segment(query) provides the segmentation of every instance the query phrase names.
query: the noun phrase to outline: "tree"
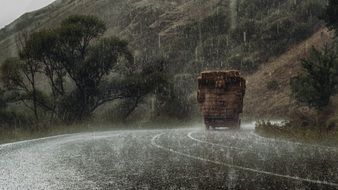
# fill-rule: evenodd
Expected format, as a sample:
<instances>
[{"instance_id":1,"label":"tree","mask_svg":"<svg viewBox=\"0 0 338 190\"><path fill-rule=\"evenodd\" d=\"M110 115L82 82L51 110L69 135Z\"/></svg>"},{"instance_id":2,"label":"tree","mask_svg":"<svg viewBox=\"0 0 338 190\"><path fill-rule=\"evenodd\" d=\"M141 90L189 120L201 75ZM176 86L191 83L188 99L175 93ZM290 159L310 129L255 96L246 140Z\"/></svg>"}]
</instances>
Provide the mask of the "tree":
<instances>
[{"instance_id":1,"label":"tree","mask_svg":"<svg viewBox=\"0 0 338 190\"><path fill-rule=\"evenodd\" d=\"M76 118L80 120L83 118L88 117L96 106L97 102L101 102L97 98L100 97L100 87L103 78L113 72L114 68L122 57L126 58L126 60L131 61L131 54L128 49L128 45L125 41L114 38L105 38L100 40L95 45L94 41L97 41L101 35L105 32L106 28L104 23L95 17L91 16L71 16L63 21L60 28L55 31L58 33L59 41L56 48L57 50L55 58L57 62L61 63L67 74L73 81L77 88L71 94L74 105L70 106L72 107L71 112L76 113Z\"/></svg>"},{"instance_id":2,"label":"tree","mask_svg":"<svg viewBox=\"0 0 338 190\"><path fill-rule=\"evenodd\" d=\"M22 102L23 104L34 112L35 118L37 120L39 120L39 115L38 110L39 104L42 105L43 103L42 93L37 89L36 84L36 76L39 68L31 59L23 61L16 58L10 58L5 60L0 69L1 71L1 80L3 83L5 88L10 94L8 98L8 102ZM32 105L28 104L32 101Z\"/></svg>"},{"instance_id":3,"label":"tree","mask_svg":"<svg viewBox=\"0 0 338 190\"><path fill-rule=\"evenodd\" d=\"M128 49L128 43L122 40L115 38L105 38L99 41L99 37L102 36L106 29L105 24L97 18L92 16L75 16L69 17L62 22L60 27L52 30L42 30L23 37L25 38L19 38L18 43L21 46L19 56L25 67L19 67L23 71L28 71L18 75L18 77L26 76L32 87L31 92L37 119L38 94L35 83L36 79L36 73L42 73L48 79L52 93L51 97L52 101L43 101L42 106L52 113L51 119L56 114L70 113L67 115L69 120L77 119L81 119L90 115L97 103L100 96L100 90L103 78L110 74L123 56L129 62L131 62L132 56ZM66 78L70 78L74 83L77 88L66 94L64 83Z\"/></svg>"},{"instance_id":4,"label":"tree","mask_svg":"<svg viewBox=\"0 0 338 190\"><path fill-rule=\"evenodd\" d=\"M4 110L7 106L7 103L4 96L5 91L4 90L0 88L0 112Z\"/></svg>"},{"instance_id":5,"label":"tree","mask_svg":"<svg viewBox=\"0 0 338 190\"><path fill-rule=\"evenodd\" d=\"M28 91L28 88L26 83L24 82L22 74L22 73L19 72L22 70L22 62L17 58L8 58L2 63L1 68L1 73L0 77L5 89L10 90L24 91Z\"/></svg>"},{"instance_id":6,"label":"tree","mask_svg":"<svg viewBox=\"0 0 338 190\"><path fill-rule=\"evenodd\" d=\"M63 101L71 99L63 97L66 94L64 84L66 77L70 77L78 88L71 93L74 99L73 103L69 104L73 113L78 113L78 118L88 115L95 103L95 99L98 93L98 89L103 77L111 72L118 59L124 55L130 61L132 56L127 47L129 43L115 38L105 38L93 45L90 43L98 38L105 31L105 26L96 17L86 16L71 16L62 22L61 27L54 30L43 30L31 34L29 38L25 42L22 49L30 56L34 63L41 67L41 72L48 78L52 93L51 109L52 117L59 112L65 112L65 107L61 108L57 106ZM67 115L72 117L72 113ZM77 108L77 110L72 109Z\"/></svg>"},{"instance_id":7,"label":"tree","mask_svg":"<svg viewBox=\"0 0 338 190\"><path fill-rule=\"evenodd\" d=\"M102 90L102 92L111 92L107 94L102 94L102 97L99 98L99 101L96 106L97 107L101 105L114 99L123 99L125 107L123 109L124 112L123 119L127 119L131 113L132 113L148 94L152 94L157 95L162 94L168 86L168 76L166 72L165 73L167 62L162 59L148 59L142 63L142 68L140 72L128 73L122 78L117 80L114 80L106 85L102 85L109 90Z\"/></svg>"},{"instance_id":8,"label":"tree","mask_svg":"<svg viewBox=\"0 0 338 190\"><path fill-rule=\"evenodd\" d=\"M115 37L105 38L101 38L106 29L104 23L95 17L91 16L70 16L61 23L60 27L50 30L42 30L29 34L22 35L18 40L18 44L20 48L19 57L7 60L2 66L2 80L11 95L13 102L20 101L24 103L34 111L37 121L39 118L39 109L51 115L51 122L56 115L59 119L67 121L82 120L89 117L100 106L108 102L120 99L130 100L132 105L126 115L126 117L132 112L147 94L153 92L159 87L160 83L165 83L165 78L162 72L157 67L150 69L146 67L138 71L134 64L133 55L130 53L127 42ZM50 91L41 88L36 84L37 79L48 81Z\"/></svg>"},{"instance_id":9,"label":"tree","mask_svg":"<svg viewBox=\"0 0 338 190\"><path fill-rule=\"evenodd\" d=\"M322 50L318 50L312 47L309 57L303 60L302 61L302 66L304 70L304 73L296 77L291 80L291 85L292 91L295 97L298 101L316 109L320 111L328 105L331 97L336 94L336 88L338 83L337 78L338 70L338 65L337 54L328 47L326 47Z\"/></svg>"},{"instance_id":10,"label":"tree","mask_svg":"<svg viewBox=\"0 0 338 190\"><path fill-rule=\"evenodd\" d=\"M21 43L22 45L21 51L20 55L22 60L28 60L29 57L31 63L37 65L38 69L38 72L44 74L47 78L52 94L49 101L44 103L44 107L51 112L51 121L54 116L61 97L65 94L65 90L64 83L66 75L65 69L62 66L55 58L57 45L58 41L58 35L55 31L51 30L42 30L37 32L32 33L25 41Z\"/></svg>"},{"instance_id":11,"label":"tree","mask_svg":"<svg viewBox=\"0 0 338 190\"><path fill-rule=\"evenodd\" d=\"M336 0L329 0L325 11L323 16L322 17L325 21L328 28L336 31L336 37L338 34L338 1Z\"/></svg>"},{"instance_id":12,"label":"tree","mask_svg":"<svg viewBox=\"0 0 338 190\"><path fill-rule=\"evenodd\" d=\"M72 94L73 105L71 107L67 106L64 108L71 108L69 111L75 114L77 119L87 117L97 108L101 105L109 101L112 101L120 98L124 98L122 88L118 89L115 85L112 89L110 82L105 80L110 74L122 72L119 67L124 61L127 66L125 67L129 69L133 57L128 49L128 43L117 38L104 38L97 43L86 50L84 55L83 62L74 64L65 62L61 62L69 75L74 82L77 88ZM65 113L65 110L61 111Z\"/></svg>"},{"instance_id":13,"label":"tree","mask_svg":"<svg viewBox=\"0 0 338 190\"><path fill-rule=\"evenodd\" d=\"M28 84L27 95L31 95L33 104L33 109L36 120L39 120L38 107L38 91L36 85L37 78L36 78L38 73L40 72L41 66L38 62L35 61L32 55L32 47L31 49L28 42L29 38L29 34L25 33L22 34L22 35L18 37L19 55L20 60L21 59L22 63L19 68L18 72L22 72L22 73Z\"/></svg>"}]
</instances>

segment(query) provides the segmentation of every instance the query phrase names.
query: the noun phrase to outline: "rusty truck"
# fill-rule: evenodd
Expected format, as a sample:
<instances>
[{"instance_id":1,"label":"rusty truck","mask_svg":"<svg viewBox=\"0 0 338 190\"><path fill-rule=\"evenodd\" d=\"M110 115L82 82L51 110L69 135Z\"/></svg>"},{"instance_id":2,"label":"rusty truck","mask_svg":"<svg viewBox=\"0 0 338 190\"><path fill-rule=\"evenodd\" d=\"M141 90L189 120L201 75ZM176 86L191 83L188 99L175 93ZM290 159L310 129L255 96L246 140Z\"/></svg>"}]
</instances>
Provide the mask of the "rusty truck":
<instances>
[{"instance_id":1,"label":"rusty truck","mask_svg":"<svg viewBox=\"0 0 338 190\"><path fill-rule=\"evenodd\" d=\"M204 118L204 122L207 129L219 127L240 128L240 115L243 111L243 100L245 95L246 85L246 80L241 76L239 71L235 70L226 70L224 71L208 71L202 72L198 78L198 86L197 99L202 113Z\"/></svg>"}]
</instances>

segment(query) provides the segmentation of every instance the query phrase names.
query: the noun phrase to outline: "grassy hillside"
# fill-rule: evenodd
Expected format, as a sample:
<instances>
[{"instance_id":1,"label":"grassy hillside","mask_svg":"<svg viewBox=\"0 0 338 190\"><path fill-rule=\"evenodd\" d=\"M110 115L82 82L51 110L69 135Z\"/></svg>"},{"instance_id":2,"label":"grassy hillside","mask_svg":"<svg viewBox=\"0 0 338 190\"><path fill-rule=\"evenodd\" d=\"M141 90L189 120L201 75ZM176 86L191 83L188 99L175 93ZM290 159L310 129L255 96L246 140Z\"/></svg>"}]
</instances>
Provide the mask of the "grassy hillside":
<instances>
[{"instance_id":1,"label":"grassy hillside","mask_svg":"<svg viewBox=\"0 0 338 190\"><path fill-rule=\"evenodd\" d=\"M176 38L175 30L180 28L193 22L206 17L213 13L215 7L219 7L223 6L221 2L216 0L206 2L201 0L197 1L182 0L168 1L136 0L116 0L112 1L104 0L97 1L85 0L59 0L49 6L38 11L26 14L11 24L0 31L0 47L1 51L0 56L2 60L9 55L15 55L15 36L20 32L30 30L37 30L41 28L53 27L66 17L73 14L79 14L94 15L99 17L104 20L108 27L107 36L115 35L128 40L135 51L146 51L150 53L157 50L160 43L167 47L166 37ZM158 39L162 34L162 40Z\"/></svg>"},{"instance_id":2,"label":"grassy hillside","mask_svg":"<svg viewBox=\"0 0 338 190\"><path fill-rule=\"evenodd\" d=\"M137 55L148 56L162 55L168 57L172 64L178 65L181 72L182 68L191 68L191 63L203 68L224 67L236 60L236 56L241 55L242 59L246 58L257 64L272 55L279 54L286 50L288 46L307 37L317 30L319 23L316 17L320 13L323 2L316 0L307 0L298 2L286 0L271 1L251 0L212 0L208 1L200 0L116 0L112 1L104 0L93 1L89 0L58 0L52 4L40 10L26 14L0 31L0 61L11 55L15 55L15 36L22 31L37 30L41 28L53 27L64 18L73 14L88 14L95 15L104 20L108 27L107 36L114 35L127 39Z\"/></svg>"},{"instance_id":3,"label":"grassy hillside","mask_svg":"<svg viewBox=\"0 0 338 190\"><path fill-rule=\"evenodd\" d=\"M311 47L322 48L327 43L331 43L333 34L326 29L321 29L306 40L292 47L282 55L261 66L255 74L247 76L248 86L245 102L245 107L244 111L247 116L260 116L262 115L268 117L282 117L292 111L295 101L291 98L290 79L291 78L298 75L301 69L300 59L306 57ZM267 85L273 81L275 81L276 88L272 88Z\"/></svg>"},{"instance_id":4,"label":"grassy hillside","mask_svg":"<svg viewBox=\"0 0 338 190\"><path fill-rule=\"evenodd\" d=\"M195 90L188 91L185 89L197 89L194 82L187 83L181 81L188 79L194 81L196 74L205 69L223 69L232 68L239 69L247 73L252 73L261 67L259 66L286 52L291 47L306 39L322 28L322 24L317 18L325 4L322 0L194 0L63 0L58 0L52 4L33 13L27 13L11 24L0 30L0 63L7 58L16 55L16 37L20 32L29 31L34 31L44 28L52 28L69 15L78 14L98 16L105 22L108 28L104 36L117 36L128 41L135 57L136 63L155 57L163 57L168 60L171 75L175 77L175 88L179 92L181 100L192 100ZM251 113L260 101L255 95L267 92L262 88L266 85L260 81L260 77L266 78L264 74L264 65L257 74L249 76L249 85L247 103L247 113ZM279 90L278 96L284 96L288 91L286 87ZM284 113L283 106L276 106L274 113ZM268 99L277 97L276 92L264 94ZM274 104L267 102L267 105L274 106ZM289 77L288 73L283 77Z\"/></svg>"}]
</instances>

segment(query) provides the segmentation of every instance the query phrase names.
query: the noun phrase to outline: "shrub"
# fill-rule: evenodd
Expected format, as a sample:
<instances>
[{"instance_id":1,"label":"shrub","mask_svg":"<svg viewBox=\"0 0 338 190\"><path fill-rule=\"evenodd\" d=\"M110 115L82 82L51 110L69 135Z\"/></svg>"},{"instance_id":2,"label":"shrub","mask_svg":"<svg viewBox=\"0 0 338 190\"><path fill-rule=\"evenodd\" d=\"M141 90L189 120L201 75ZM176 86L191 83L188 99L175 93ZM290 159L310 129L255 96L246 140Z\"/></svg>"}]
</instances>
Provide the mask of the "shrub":
<instances>
[{"instance_id":1,"label":"shrub","mask_svg":"<svg viewBox=\"0 0 338 190\"><path fill-rule=\"evenodd\" d=\"M0 112L0 127L14 127L12 126L19 127L28 127L32 125L33 125L33 119L25 115L10 111L2 110Z\"/></svg>"},{"instance_id":2,"label":"shrub","mask_svg":"<svg viewBox=\"0 0 338 190\"><path fill-rule=\"evenodd\" d=\"M322 17L325 21L328 28L332 30L335 30L336 34L337 37L338 35L338 19L337 21L338 13L338 1L336 0L329 0L329 4L328 2L325 12Z\"/></svg>"},{"instance_id":3,"label":"shrub","mask_svg":"<svg viewBox=\"0 0 338 190\"><path fill-rule=\"evenodd\" d=\"M267 122L263 121L264 122L258 122L255 129L258 134L271 138L284 138L296 141L311 143L319 143L326 144L331 146L334 145L336 146L338 142L337 137L337 132L331 130L335 128L326 128L326 130L314 126L300 127L297 122L289 122L275 123L268 121Z\"/></svg>"},{"instance_id":4,"label":"shrub","mask_svg":"<svg viewBox=\"0 0 338 190\"><path fill-rule=\"evenodd\" d=\"M251 73L257 70L259 65L251 58L247 58L243 55L241 54L237 54L233 56L232 56L227 60L228 64L228 67L231 69L240 70L244 72Z\"/></svg>"},{"instance_id":5,"label":"shrub","mask_svg":"<svg viewBox=\"0 0 338 190\"><path fill-rule=\"evenodd\" d=\"M244 59L241 64L241 70L245 72L251 73L257 70L258 68L258 66L257 62L256 62L251 59L247 58L248 59Z\"/></svg>"},{"instance_id":6,"label":"shrub","mask_svg":"<svg viewBox=\"0 0 338 190\"><path fill-rule=\"evenodd\" d=\"M241 68L242 60L242 56L239 54L238 54L231 56L228 60L228 65L230 69L240 70Z\"/></svg>"},{"instance_id":7,"label":"shrub","mask_svg":"<svg viewBox=\"0 0 338 190\"><path fill-rule=\"evenodd\" d=\"M263 62L272 56L277 56L284 52L292 45L308 37L321 25L317 17L323 12L324 4L321 0L310 0L300 1L296 3L285 0L274 1L256 0L251 0L249 1L238 1L238 23L235 29L231 30L230 33L231 38L235 40L239 46L246 44L244 48L240 51L250 54L257 56L254 58L261 61L258 62ZM244 42L244 31L246 35L246 42Z\"/></svg>"},{"instance_id":8,"label":"shrub","mask_svg":"<svg viewBox=\"0 0 338 190\"><path fill-rule=\"evenodd\" d=\"M338 83L337 79L338 71L338 63L337 54L328 47L323 50L318 50L312 47L309 57L303 60L302 61L302 66L304 70L304 73L296 77L291 80L291 88L294 96L296 100L320 111L329 104L331 97L336 94L336 88Z\"/></svg>"},{"instance_id":9,"label":"shrub","mask_svg":"<svg viewBox=\"0 0 338 190\"><path fill-rule=\"evenodd\" d=\"M267 82L267 86L266 84L268 90L277 90L279 87L279 82L276 80L271 80Z\"/></svg>"},{"instance_id":10,"label":"shrub","mask_svg":"<svg viewBox=\"0 0 338 190\"><path fill-rule=\"evenodd\" d=\"M179 74L174 77L173 82L169 84L167 88L162 91L161 93L157 93L157 112L162 115L181 120L188 119L192 118L193 110L193 104L190 100L190 96L193 91L194 93L194 77L191 75L179 75Z\"/></svg>"},{"instance_id":11,"label":"shrub","mask_svg":"<svg viewBox=\"0 0 338 190\"><path fill-rule=\"evenodd\" d=\"M7 106L6 99L5 101L4 95L5 91L3 91L0 87L0 110L2 110L6 108Z\"/></svg>"}]
</instances>

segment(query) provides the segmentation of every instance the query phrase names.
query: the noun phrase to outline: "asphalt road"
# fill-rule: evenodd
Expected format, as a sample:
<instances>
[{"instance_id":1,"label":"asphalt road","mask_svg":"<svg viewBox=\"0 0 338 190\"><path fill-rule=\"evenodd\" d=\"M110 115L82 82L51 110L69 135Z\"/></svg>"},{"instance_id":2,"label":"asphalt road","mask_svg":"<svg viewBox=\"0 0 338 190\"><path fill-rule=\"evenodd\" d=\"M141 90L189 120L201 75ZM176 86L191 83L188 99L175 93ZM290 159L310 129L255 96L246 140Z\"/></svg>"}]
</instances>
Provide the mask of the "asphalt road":
<instances>
[{"instance_id":1,"label":"asphalt road","mask_svg":"<svg viewBox=\"0 0 338 190\"><path fill-rule=\"evenodd\" d=\"M302 189L338 189L338 161L337 148L310 145L264 138L255 134L252 125L243 125L242 130L229 130L207 131L200 127L184 129L152 130L137 130L85 133L59 136L16 143L0 145L0 189L10 190L15 189L45 189L163 189Z\"/></svg>"}]
</instances>

